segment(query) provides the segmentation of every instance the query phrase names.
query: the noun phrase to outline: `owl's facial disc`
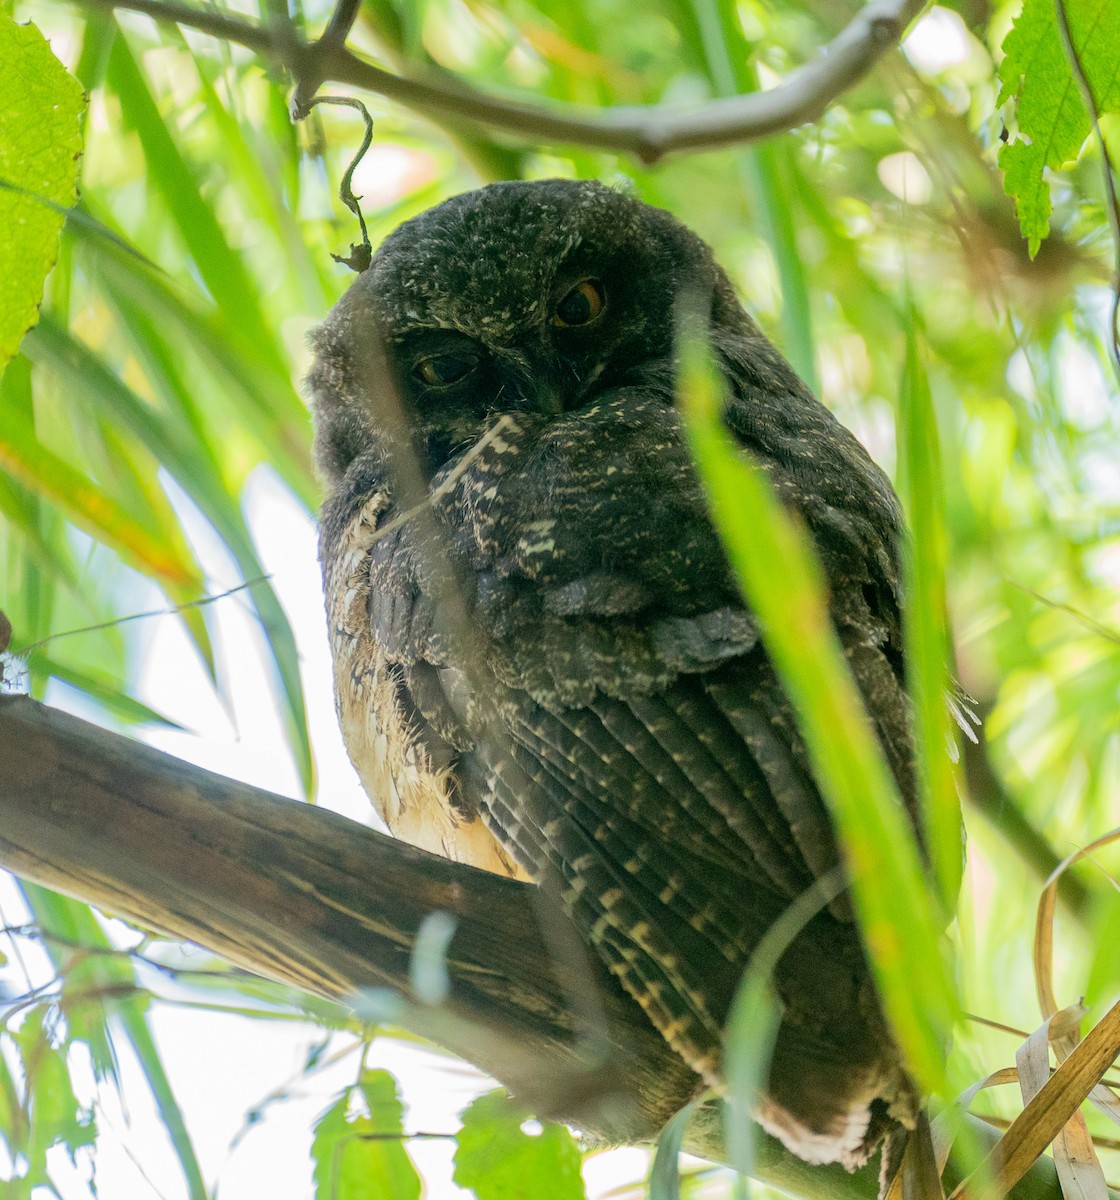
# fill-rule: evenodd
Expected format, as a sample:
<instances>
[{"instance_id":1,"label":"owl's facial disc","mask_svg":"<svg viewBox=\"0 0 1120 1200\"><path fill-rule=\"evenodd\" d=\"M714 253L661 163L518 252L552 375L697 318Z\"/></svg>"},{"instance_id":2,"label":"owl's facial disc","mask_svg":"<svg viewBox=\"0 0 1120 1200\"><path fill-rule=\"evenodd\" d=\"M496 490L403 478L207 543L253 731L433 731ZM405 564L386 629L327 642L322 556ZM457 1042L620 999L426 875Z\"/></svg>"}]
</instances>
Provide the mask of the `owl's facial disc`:
<instances>
[{"instance_id":1,"label":"owl's facial disc","mask_svg":"<svg viewBox=\"0 0 1120 1200\"><path fill-rule=\"evenodd\" d=\"M675 332L673 300L687 288L713 294L713 323L737 326L746 321L729 284L700 240L667 214L594 182L550 180L498 184L453 198L396 229L379 248L370 269L360 275L317 336L319 358L310 380L316 396L316 458L327 478L338 477L363 447L380 439L379 382L361 363L371 325L379 330L417 434L434 471L474 438L495 413L525 413L559 418L592 405L598 395L616 388L641 388L671 405Z\"/></svg>"}]
</instances>

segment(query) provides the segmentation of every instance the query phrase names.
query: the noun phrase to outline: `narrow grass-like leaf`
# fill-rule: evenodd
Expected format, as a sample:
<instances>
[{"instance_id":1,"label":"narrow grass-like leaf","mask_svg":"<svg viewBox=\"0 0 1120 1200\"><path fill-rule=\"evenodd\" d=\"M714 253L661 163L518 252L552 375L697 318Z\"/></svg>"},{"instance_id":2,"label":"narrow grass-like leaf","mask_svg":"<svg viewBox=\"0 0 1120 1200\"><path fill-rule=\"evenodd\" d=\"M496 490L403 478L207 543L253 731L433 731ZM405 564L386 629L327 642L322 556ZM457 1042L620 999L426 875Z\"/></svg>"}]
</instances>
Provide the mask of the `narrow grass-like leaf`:
<instances>
[{"instance_id":1,"label":"narrow grass-like leaf","mask_svg":"<svg viewBox=\"0 0 1120 1200\"><path fill-rule=\"evenodd\" d=\"M911 534L904 553L907 602L903 621L908 687L915 713L919 784L928 848L946 919L955 908L963 866L963 827L952 762L946 746L956 731L946 709L951 679L947 668L949 649L945 602L946 542L945 509L940 462L940 440L933 402L918 345L918 314L913 312L907 324L906 357L899 412L900 490Z\"/></svg>"},{"instance_id":2,"label":"narrow grass-like leaf","mask_svg":"<svg viewBox=\"0 0 1120 1200\"><path fill-rule=\"evenodd\" d=\"M458 925L457 919L451 914L441 910L426 914L418 929L409 963L409 979L415 997L423 1004L438 1005L446 999L450 989L450 978L447 967L447 955L449 946Z\"/></svg>"},{"instance_id":3,"label":"narrow grass-like leaf","mask_svg":"<svg viewBox=\"0 0 1120 1200\"><path fill-rule=\"evenodd\" d=\"M287 373L261 369L245 332L220 314L187 295L159 271L87 229L74 227L71 233L81 241L87 255L86 264L100 284L107 300L121 312L127 302L161 328L166 339L187 345L214 374L215 384L223 389L239 428L259 442L263 455L307 506L317 504L320 495L312 477L309 452L310 428L308 414L295 392Z\"/></svg>"},{"instance_id":4,"label":"narrow grass-like leaf","mask_svg":"<svg viewBox=\"0 0 1120 1200\"><path fill-rule=\"evenodd\" d=\"M838 827L862 929L884 1004L909 1066L924 1090L943 1090L945 1053L957 1015L957 1001L941 948L940 919L902 803L874 735L829 617L824 581L804 530L783 510L761 473L747 462L722 424L723 383L714 370L705 339L690 330L681 340L681 395L691 446L709 496L712 514L748 601L761 620L765 644L798 711L815 774Z\"/></svg>"},{"instance_id":5,"label":"narrow grass-like leaf","mask_svg":"<svg viewBox=\"0 0 1120 1200\"><path fill-rule=\"evenodd\" d=\"M659 1134L648 1180L648 1200L680 1200L681 1182L679 1160L687 1127L702 1100L698 1098L676 1113Z\"/></svg>"},{"instance_id":6,"label":"narrow grass-like leaf","mask_svg":"<svg viewBox=\"0 0 1120 1200\"><path fill-rule=\"evenodd\" d=\"M90 954L75 963L68 962L69 953L46 937L43 946L64 978L63 1001L72 1033L89 1044L96 1065L117 1077L106 1006L96 998L99 991L113 993L112 1015L120 1022L141 1067L183 1171L190 1200L208 1200L208 1193L191 1139L153 1039L144 1010L147 999L127 996L129 989L139 989L133 968L126 955ZM20 886L37 925L70 943L108 951L112 945L89 907L38 885L25 882Z\"/></svg>"},{"instance_id":7,"label":"narrow grass-like leaf","mask_svg":"<svg viewBox=\"0 0 1120 1200\"><path fill-rule=\"evenodd\" d=\"M782 291L782 323L785 335L783 348L797 372L815 392L817 386L814 342L808 288L794 224L793 192L785 176L789 174L789 151L784 142L769 140L739 151L740 173L762 219L763 231L774 255ZM726 0L690 0L702 56L714 93L725 98L757 91L759 83L735 4Z\"/></svg>"},{"instance_id":8,"label":"narrow grass-like leaf","mask_svg":"<svg viewBox=\"0 0 1120 1200\"><path fill-rule=\"evenodd\" d=\"M45 313L26 345L27 357L38 365L50 367L66 385L95 402L80 415L82 443L90 460L100 450L106 489L111 484L113 498L125 511L144 514L144 524L175 559L191 564L193 581L185 586L163 578L158 580L174 604L184 606L180 617L212 680L215 676L213 647L203 613L190 605L200 597L202 573L171 503L158 480L157 464L161 461L160 447L150 438L136 437L138 424L157 424L159 415L137 398L128 416L117 413L111 406L99 403L105 394L131 393L90 350L62 328L51 314ZM153 463L146 450L156 457Z\"/></svg>"},{"instance_id":9,"label":"narrow grass-like leaf","mask_svg":"<svg viewBox=\"0 0 1120 1200\"><path fill-rule=\"evenodd\" d=\"M0 465L20 483L56 504L74 523L117 551L129 562L147 575L172 587L202 591L202 578L194 563L174 553L158 536L143 526L110 495L89 478L49 451L38 441L31 424L15 413L8 413L0 432Z\"/></svg>"},{"instance_id":10,"label":"narrow grass-like leaf","mask_svg":"<svg viewBox=\"0 0 1120 1200\"><path fill-rule=\"evenodd\" d=\"M223 477L214 452L195 414L189 391L164 340L144 314L120 301L128 318L127 327L142 331L142 351L153 380L167 400L168 413L143 402L93 352L46 316L28 344L28 353L82 389L145 445L196 504L222 538L246 580L261 580L251 590L250 598L265 630L283 701L282 709L290 746L306 795L314 791L314 768L295 636L275 592L267 581L245 520ZM198 613L186 609L184 619L197 619Z\"/></svg>"},{"instance_id":11,"label":"narrow grass-like leaf","mask_svg":"<svg viewBox=\"0 0 1120 1200\"><path fill-rule=\"evenodd\" d=\"M86 592L80 585L67 547L58 545L45 537L41 525L37 499L33 492L17 483L8 476L0 474L0 511L14 537L22 542L24 552L33 559L38 569L69 589L74 597L79 601L85 598ZM0 387L0 405L4 404L3 389ZM15 578L15 572L10 572L8 578ZM12 365L9 374L16 369Z\"/></svg>"},{"instance_id":12,"label":"narrow grass-like leaf","mask_svg":"<svg viewBox=\"0 0 1120 1200\"><path fill-rule=\"evenodd\" d=\"M72 666L52 657L36 652L27 656L28 666L34 671L40 671L78 690L95 700L107 711L128 724L151 724L170 729L180 730L184 727L121 690L110 677ZM15 652L20 653L17 646Z\"/></svg>"},{"instance_id":13,"label":"narrow grass-like leaf","mask_svg":"<svg viewBox=\"0 0 1120 1200\"><path fill-rule=\"evenodd\" d=\"M217 305L257 343L261 356L270 358L279 370L286 369L261 310L259 295L239 255L230 247L211 206L203 200L195 175L160 112L149 87L122 31L114 41L109 54L108 79L120 99L123 118L138 133L149 167L149 180L161 193L180 235Z\"/></svg>"},{"instance_id":14,"label":"narrow grass-like leaf","mask_svg":"<svg viewBox=\"0 0 1120 1200\"><path fill-rule=\"evenodd\" d=\"M1120 1002L1118 1002L1053 1073L1018 1116L992 1151L986 1164L996 1180L997 1194L1005 1195L1027 1171L1084 1101L1120 1053ZM968 1195L969 1182L966 1178L953 1192L949 1200L961 1200Z\"/></svg>"},{"instance_id":15,"label":"narrow grass-like leaf","mask_svg":"<svg viewBox=\"0 0 1120 1200\"><path fill-rule=\"evenodd\" d=\"M64 522L54 506L43 505L35 491L21 486L9 476L4 478L4 500L11 503L11 520L28 538L33 553L29 556L22 554L12 538L9 543L8 580L21 579L22 620L18 635L24 640L38 640L50 629L56 596L56 571L67 569L72 562L71 548L62 533ZM12 361L0 379L0 403L5 413L29 426L33 423L34 404L30 362L21 354ZM40 547L46 548L55 565L41 564L35 551ZM41 691L45 680L33 680L33 688ZM8 595L5 602L10 606L14 598Z\"/></svg>"},{"instance_id":16,"label":"narrow grass-like leaf","mask_svg":"<svg viewBox=\"0 0 1120 1200\"><path fill-rule=\"evenodd\" d=\"M804 927L844 886L843 874L836 870L805 891L790 904L762 938L751 957L736 992L725 1027L724 1072L727 1088L724 1116L729 1163L738 1173L736 1194L744 1198L749 1192L745 1181L754 1175L756 1127L750 1114L766 1080L781 1016L781 1005L773 990L773 977L780 959Z\"/></svg>"}]
</instances>

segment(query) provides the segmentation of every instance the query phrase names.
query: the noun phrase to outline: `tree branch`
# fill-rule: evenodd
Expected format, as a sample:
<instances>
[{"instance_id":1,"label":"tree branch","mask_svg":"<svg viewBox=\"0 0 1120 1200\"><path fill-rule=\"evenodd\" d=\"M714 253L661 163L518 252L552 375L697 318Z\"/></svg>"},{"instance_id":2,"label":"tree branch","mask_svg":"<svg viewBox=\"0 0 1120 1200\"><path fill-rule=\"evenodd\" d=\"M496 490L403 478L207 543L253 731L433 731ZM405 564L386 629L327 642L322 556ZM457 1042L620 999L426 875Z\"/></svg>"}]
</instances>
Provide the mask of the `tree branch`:
<instances>
[{"instance_id":1,"label":"tree branch","mask_svg":"<svg viewBox=\"0 0 1120 1200\"><path fill-rule=\"evenodd\" d=\"M400 1023L462 1055L507 1085L538 1112L566 1118L606 1142L648 1141L695 1092L697 1081L605 970L593 969L606 1026L606 1046L589 1047L568 1005L563 978L534 915L541 912L531 887L432 856L331 813L232 781L22 697L0 697L0 866L141 924L199 944L258 974L349 1003L369 988L387 988L408 998L410 955L422 922L433 910L451 912L458 924L448 950L449 995L439 1007L408 999ZM760 1131L756 1167L758 1178L804 1200L870 1200L878 1194L875 1173L808 1166ZM722 1119L717 1102L702 1105L685 1139L686 1148L707 1158L723 1159ZM1052 1162L1041 1160L1010 1194L1012 1200L1061 1200ZM977 1136L991 1144L993 1133L976 1121ZM549 924L566 920L554 911Z\"/></svg>"},{"instance_id":2,"label":"tree branch","mask_svg":"<svg viewBox=\"0 0 1120 1200\"><path fill-rule=\"evenodd\" d=\"M138 11L162 22L176 23L249 48L264 58L289 68L297 83L296 100L301 107L325 81L372 91L422 112L470 120L527 138L632 153L648 164L671 152L694 151L745 142L789 130L819 117L832 101L866 75L885 51L899 42L909 23L924 8L924 0L871 0L813 61L800 68L771 90L717 100L693 110L682 111L660 107L621 106L590 112L572 107L546 106L506 99L483 92L442 71L413 69L409 74L393 74L357 56L345 46L353 0L342 0L322 38L309 44L281 31L169 0L81 0L86 7Z\"/></svg>"}]
</instances>

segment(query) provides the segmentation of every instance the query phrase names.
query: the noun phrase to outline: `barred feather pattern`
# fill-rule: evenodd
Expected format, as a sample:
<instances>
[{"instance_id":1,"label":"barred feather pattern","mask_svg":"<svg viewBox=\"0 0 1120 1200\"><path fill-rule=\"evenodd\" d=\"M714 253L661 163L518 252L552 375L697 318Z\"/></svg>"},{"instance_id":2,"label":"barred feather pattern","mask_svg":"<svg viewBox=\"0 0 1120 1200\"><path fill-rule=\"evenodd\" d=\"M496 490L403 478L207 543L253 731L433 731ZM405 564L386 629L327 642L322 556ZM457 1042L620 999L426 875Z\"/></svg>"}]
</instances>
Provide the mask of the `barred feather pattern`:
<instances>
[{"instance_id":1,"label":"barred feather pattern","mask_svg":"<svg viewBox=\"0 0 1120 1200\"><path fill-rule=\"evenodd\" d=\"M812 534L830 586L831 616L910 815L916 820L913 743L904 685L898 595L899 507L888 482L851 435L816 401L746 314L704 244L666 215L595 184L500 184L450 201L394 233L318 334L311 384L316 398L316 454L331 490L322 515L321 556L335 658L337 699L349 750L375 801L402 834L492 870L513 870L557 888L582 935L701 1082L720 1087L723 1022L752 952L791 902L841 864L836 840L791 706L740 595L710 520L673 401L673 298L689 284L712 296L712 344L728 385L727 426ZM783 1015L758 1119L806 1160L860 1166L887 1135L913 1126L919 1102L883 1019L846 893L839 894L805 926L779 961L774 982ZM393 501L392 445L377 428L378 389L357 348L374 326L384 335L400 392L415 421L415 450L431 469L430 495L483 652L482 662L461 660L433 593L427 552ZM601 329L577 342L555 332L555 297L582 276L605 290ZM412 366L433 350L467 366L464 384L424 390Z\"/></svg>"}]
</instances>

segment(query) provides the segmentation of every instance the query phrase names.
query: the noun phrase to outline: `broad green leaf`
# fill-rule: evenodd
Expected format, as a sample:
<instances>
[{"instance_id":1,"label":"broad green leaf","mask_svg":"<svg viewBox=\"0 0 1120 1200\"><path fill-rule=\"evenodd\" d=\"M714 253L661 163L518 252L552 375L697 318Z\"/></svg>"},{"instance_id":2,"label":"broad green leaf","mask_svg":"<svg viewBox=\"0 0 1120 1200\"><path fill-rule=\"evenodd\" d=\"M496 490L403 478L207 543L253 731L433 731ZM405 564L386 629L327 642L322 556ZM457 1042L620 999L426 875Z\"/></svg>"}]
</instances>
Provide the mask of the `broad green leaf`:
<instances>
[{"instance_id":1,"label":"broad green leaf","mask_svg":"<svg viewBox=\"0 0 1120 1200\"><path fill-rule=\"evenodd\" d=\"M1069 61L1059 27L1055 3L1063 3L1072 44L1100 114L1120 111L1120 0L1025 0L1023 9L1003 43L1004 57L998 70L1002 83L999 102L1016 97L1019 135L1000 150L999 163L1005 174L1005 191L1015 198L1021 229L1033 257L1049 231L1051 199L1043 168L1058 170L1076 158L1091 128L1090 117Z\"/></svg>"},{"instance_id":2,"label":"broad green leaf","mask_svg":"<svg viewBox=\"0 0 1120 1200\"><path fill-rule=\"evenodd\" d=\"M963 865L963 833L960 808L949 750L955 726L949 719L948 702L951 684L948 670L949 646L945 600L947 551L939 433L930 388L920 355L917 334L918 314L913 312L907 326L905 371L901 390L899 414L900 490L911 536L904 549L906 573L904 627L908 690L914 702L918 751L918 775L927 842L946 918L956 906Z\"/></svg>"},{"instance_id":3,"label":"broad green leaf","mask_svg":"<svg viewBox=\"0 0 1120 1200\"><path fill-rule=\"evenodd\" d=\"M403 1111L394 1078L387 1071L375 1070L364 1073L357 1089L349 1089L316 1122L312 1147L316 1200L420 1200L421 1181L403 1143ZM365 1107L365 1114L350 1114L356 1100Z\"/></svg>"},{"instance_id":4,"label":"broad green leaf","mask_svg":"<svg viewBox=\"0 0 1120 1200\"><path fill-rule=\"evenodd\" d=\"M471 1189L478 1200L537 1200L544 1195L553 1200L583 1200L585 1192L580 1170L581 1154L573 1136L566 1127L550 1122L541 1122L540 1133L533 1134L523 1131L524 1115L512 1106L506 1092L498 1090L479 1097L464 1110L454 1160L454 1181L462 1187Z\"/></svg>"},{"instance_id":5,"label":"broad green leaf","mask_svg":"<svg viewBox=\"0 0 1120 1200\"><path fill-rule=\"evenodd\" d=\"M3 252L0 256L0 373L13 356L24 333L35 323L46 277L56 259L64 209L76 201L77 162L81 151L80 115L86 102L80 85L54 57L46 40L33 24L18 25L0 9L0 61L3 65L4 85L0 105L0 227L4 232Z\"/></svg>"},{"instance_id":6,"label":"broad green leaf","mask_svg":"<svg viewBox=\"0 0 1120 1200\"><path fill-rule=\"evenodd\" d=\"M914 836L829 617L824 579L804 529L785 513L761 472L745 459L722 424L723 388L703 339L694 335L681 340L681 395L691 446L710 499L710 510L750 606L760 619L764 641L798 712L814 770L839 831L861 927L884 1004L908 1064L922 1088L935 1093L944 1087L945 1055L958 1015L956 996L941 948L941 915L926 878Z\"/></svg>"}]
</instances>

